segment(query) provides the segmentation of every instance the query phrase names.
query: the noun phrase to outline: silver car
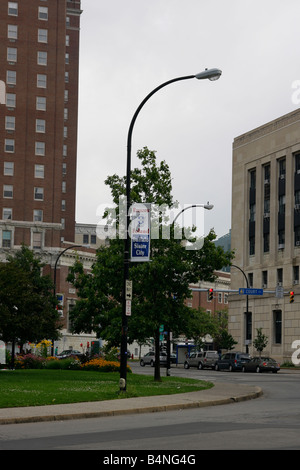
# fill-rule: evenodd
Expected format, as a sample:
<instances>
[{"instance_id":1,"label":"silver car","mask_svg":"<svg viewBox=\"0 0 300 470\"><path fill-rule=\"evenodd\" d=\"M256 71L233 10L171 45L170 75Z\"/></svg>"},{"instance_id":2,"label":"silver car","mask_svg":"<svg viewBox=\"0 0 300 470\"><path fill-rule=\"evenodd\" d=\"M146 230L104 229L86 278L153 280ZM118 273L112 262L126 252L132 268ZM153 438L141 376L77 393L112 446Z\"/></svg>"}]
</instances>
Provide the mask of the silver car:
<instances>
[{"instance_id":1,"label":"silver car","mask_svg":"<svg viewBox=\"0 0 300 470\"><path fill-rule=\"evenodd\" d=\"M152 368L155 364L155 352L153 351L151 351L146 354L140 359L140 365L144 367L146 365L150 365ZM165 352L160 352L160 364L166 365L167 361L167 353Z\"/></svg>"},{"instance_id":2,"label":"silver car","mask_svg":"<svg viewBox=\"0 0 300 470\"><path fill-rule=\"evenodd\" d=\"M196 367L199 369L210 368L214 369L217 361L219 358L218 352L216 351L204 351L202 352L195 352L190 354L189 358L186 359L184 363L184 368L187 369L190 367Z\"/></svg>"}]
</instances>

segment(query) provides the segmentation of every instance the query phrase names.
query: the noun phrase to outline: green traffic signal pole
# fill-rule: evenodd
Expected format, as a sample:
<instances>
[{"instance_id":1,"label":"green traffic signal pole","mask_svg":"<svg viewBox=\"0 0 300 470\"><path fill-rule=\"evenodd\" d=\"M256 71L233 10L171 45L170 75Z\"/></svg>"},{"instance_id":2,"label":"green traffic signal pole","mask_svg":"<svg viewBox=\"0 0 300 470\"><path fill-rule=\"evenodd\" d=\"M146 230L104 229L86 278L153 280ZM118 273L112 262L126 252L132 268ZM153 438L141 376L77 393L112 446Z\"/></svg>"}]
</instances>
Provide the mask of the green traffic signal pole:
<instances>
[{"instance_id":1,"label":"green traffic signal pole","mask_svg":"<svg viewBox=\"0 0 300 470\"><path fill-rule=\"evenodd\" d=\"M122 314L121 337L120 360L120 381L119 385L121 391L126 391L127 369L127 335L128 325L126 311L126 281L129 280L129 266L130 258L129 254L130 248L129 234L128 231L130 223L130 218L129 211L131 203L131 158L132 134L135 122L141 110L145 104L156 92L172 83L195 78L202 79L217 80L222 74L221 70L215 68L213 69L208 69L195 75L182 76L165 82L157 87L148 94L140 104L136 110L131 121L129 128L127 140L127 157L126 180L126 193L127 203L126 226L124 242L124 264L123 268L124 272L122 302Z\"/></svg>"}]
</instances>

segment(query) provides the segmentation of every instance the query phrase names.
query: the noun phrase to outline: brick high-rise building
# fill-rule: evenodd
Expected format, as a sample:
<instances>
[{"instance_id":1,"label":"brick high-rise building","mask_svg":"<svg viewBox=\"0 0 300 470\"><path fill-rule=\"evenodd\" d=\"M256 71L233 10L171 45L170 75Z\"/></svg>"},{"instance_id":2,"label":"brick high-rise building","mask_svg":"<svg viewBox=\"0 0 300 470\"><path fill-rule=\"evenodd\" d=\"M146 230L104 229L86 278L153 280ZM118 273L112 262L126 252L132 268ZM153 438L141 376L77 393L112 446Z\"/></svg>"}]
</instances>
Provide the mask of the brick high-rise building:
<instances>
[{"instance_id":1,"label":"brick high-rise building","mask_svg":"<svg viewBox=\"0 0 300 470\"><path fill-rule=\"evenodd\" d=\"M6 105L0 105L0 156L1 160L0 175L0 248L15 248L24 243L31 248L44 250L53 247L59 247L63 241L74 242L75 228L75 213L78 89L79 41L81 6L80 0L26 0L12 1L0 0L0 80L6 83Z\"/></svg>"}]
</instances>

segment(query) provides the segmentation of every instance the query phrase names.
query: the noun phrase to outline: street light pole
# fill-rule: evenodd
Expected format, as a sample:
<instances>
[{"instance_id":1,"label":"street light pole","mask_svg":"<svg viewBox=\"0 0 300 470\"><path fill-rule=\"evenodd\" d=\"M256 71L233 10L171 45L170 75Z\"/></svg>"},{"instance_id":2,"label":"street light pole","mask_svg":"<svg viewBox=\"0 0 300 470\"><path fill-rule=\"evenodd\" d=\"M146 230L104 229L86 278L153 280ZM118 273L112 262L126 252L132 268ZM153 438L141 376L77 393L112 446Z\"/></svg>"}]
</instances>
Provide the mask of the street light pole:
<instances>
[{"instance_id":1,"label":"street light pole","mask_svg":"<svg viewBox=\"0 0 300 470\"><path fill-rule=\"evenodd\" d=\"M53 290L55 298L56 296L56 280L57 268L58 262L61 256L68 250L76 248L82 247L82 245L73 245L69 246L62 251L60 252L55 261L54 270L54 276L53 280L54 288ZM52 340L51 353L52 357L54 354L54 340Z\"/></svg>"},{"instance_id":2,"label":"street light pole","mask_svg":"<svg viewBox=\"0 0 300 470\"><path fill-rule=\"evenodd\" d=\"M126 180L126 201L127 207L125 236L124 243L124 274L123 285L122 308L121 348L120 355L120 390L126 391L127 367L127 333L128 325L126 311L126 281L129 280L129 256L130 244L128 230L130 223L130 218L129 211L131 203L131 158L132 134L135 122L141 110L147 101L159 90L175 82L196 78L200 80L202 79L217 80L222 74L221 70L215 68L213 69L206 69L202 72L195 75L182 76L165 82L157 87L148 94L140 104L136 110L133 116L129 127L127 139L127 157Z\"/></svg>"},{"instance_id":3,"label":"street light pole","mask_svg":"<svg viewBox=\"0 0 300 470\"><path fill-rule=\"evenodd\" d=\"M178 218L184 211L188 209L199 208L203 208L207 210L212 210L214 206L208 203L206 204L197 204L188 206L182 209L176 216L173 221L171 225L174 226L175 222ZM170 334L170 329L168 326L167 331L167 356L166 375L170 376L171 365L170 356L171 341Z\"/></svg>"},{"instance_id":4,"label":"street light pole","mask_svg":"<svg viewBox=\"0 0 300 470\"><path fill-rule=\"evenodd\" d=\"M243 270L238 266L233 264L231 264L231 266L237 268L243 275L246 281L246 285L248 289L249 287L249 281L247 276ZM248 322L249 299L248 301L249 297L250 296L246 295L246 312L247 320ZM246 347L248 351L248 344Z\"/></svg>"}]
</instances>

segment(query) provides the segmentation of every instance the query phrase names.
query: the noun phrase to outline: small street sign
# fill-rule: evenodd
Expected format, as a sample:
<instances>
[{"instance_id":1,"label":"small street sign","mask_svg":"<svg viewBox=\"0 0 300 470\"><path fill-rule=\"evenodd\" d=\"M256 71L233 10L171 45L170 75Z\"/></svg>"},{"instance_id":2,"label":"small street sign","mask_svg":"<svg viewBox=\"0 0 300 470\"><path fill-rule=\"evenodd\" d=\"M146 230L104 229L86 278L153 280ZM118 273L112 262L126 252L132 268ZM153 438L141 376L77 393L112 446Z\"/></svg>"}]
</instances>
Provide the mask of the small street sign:
<instances>
[{"instance_id":1,"label":"small street sign","mask_svg":"<svg viewBox=\"0 0 300 470\"><path fill-rule=\"evenodd\" d=\"M126 316L131 316L131 300L126 300Z\"/></svg>"},{"instance_id":2,"label":"small street sign","mask_svg":"<svg viewBox=\"0 0 300 470\"><path fill-rule=\"evenodd\" d=\"M126 280L126 300L132 300L132 281L128 280Z\"/></svg>"},{"instance_id":3,"label":"small street sign","mask_svg":"<svg viewBox=\"0 0 300 470\"><path fill-rule=\"evenodd\" d=\"M276 298L283 298L284 294L284 290L282 286L276 286L275 295Z\"/></svg>"},{"instance_id":4,"label":"small street sign","mask_svg":"<svg viewBox=\"0 0 300 470\"><path fill-rule=\"evenodd\" d=\"M240 288L239 290L239 294L242 295L263 295L263 289L247 288Z\"/></svg>"}]
</instances>

